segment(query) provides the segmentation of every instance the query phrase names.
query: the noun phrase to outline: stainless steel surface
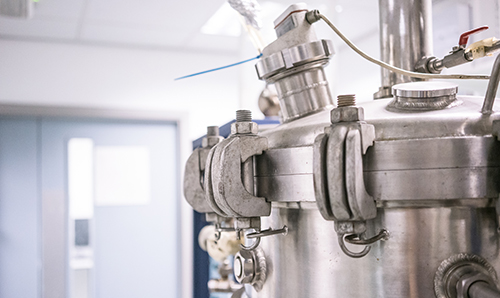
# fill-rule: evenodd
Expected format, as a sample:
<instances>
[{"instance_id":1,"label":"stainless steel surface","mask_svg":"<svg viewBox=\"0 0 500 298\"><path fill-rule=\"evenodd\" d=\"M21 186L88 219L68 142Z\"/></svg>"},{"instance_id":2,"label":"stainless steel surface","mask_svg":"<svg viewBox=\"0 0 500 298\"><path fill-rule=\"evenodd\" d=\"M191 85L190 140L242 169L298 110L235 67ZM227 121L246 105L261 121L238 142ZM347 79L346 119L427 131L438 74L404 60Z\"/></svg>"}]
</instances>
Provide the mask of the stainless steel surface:
<instances>
[{"instance_id":1,"label":"stainless steel surface","mask_svg":"<svg viewBox=\"0 0 500 298\"><path fill-rule=\"evenodd\" d=\"M346 256L341 251L333 234L333 224L322 219L318 210L306 209L273 208L270 218L263 222L267 225L277 226L286 224L289 228L289 234L285 237L273 237L263 238L261 246L266 254L269 270L268 278L261 292L253 294L252 298L269 297L284 298L321 297L350 297L365 298L382 297L386 298L417 297L433 297L433 284L434 274L440 263L451 255L463 252L471 252L481 255L495 268L499 268L500 264L498 257L499 241L495 230L496 225L494 208L442 207L432 208L400 208L378 209L378 216L373 225L374 229L387 228L391 233L390 240L375 243L369 255L360 259L353 259ZM370 237L375 231L370 231Z\"/></svg>"},{"instance_id":2,"label":"stainless steel surface","mask_svg":"<svg viewBox=\"0 0 500 298\"><path fill-rule=\"evenodd\" d=\"M332 105L331 97L328 82L321 64L307 69L304 66L304 71L292 74L274 82L280 99L281 112L284 123L285 122L316 112Z\"/></svg>"},{"instance_id":3,"label":"stainless steel surface","mask_svg":"<svg viewBox=\"0 0 500 298\"><path fill-rule=\"evenodd\" d=\"M419 82L399 84L392 87L394 96L406 97L427 98L431 98L443 96L447 96L456 95L458 91L458 85L448 82L436 81L431 82Z\"/></svg>"},{"instance_id":4,"label":"stainless steel surface","mask_svg":"<svg viewBox=\"0 0 500 298\"><path fill-rule=\"evenodd\" d=\"M421 58L432 54L432 0L403 1L379 0L380 26L380 42L381 60L394 66L408 70L414 70L414 66ZM411 78L393 73L385 69L381 69L382 83L382 87L390 87L396 84L408 82L412 81ZM386 94L380 94L375 98L381 98Z\"/></svg>"},{"instance_id":5,"label":"stainless steel surface","mask_svg":"<svg viewBox=\"0 0 500 298\"><path fill-rule=\"evenodd\" d=\"M205 191L203 186L204 182L204 175L206 162L208 154L211 148L221 141L224 137L219 136L219 128L216 126L209 126L207 129L207 136L202 139L202 148L195 149L187 161L185 166L183 186L184 194L186 200L197 212L204 213L213 213L213 210L205 199Z\"/></svg>"},{"instance_id":6,"label":"stainless steel surface","mask_svg":"<svg viewBox=\"0 0 500 298\"><path fill-rule=\"evenodd\" d=\"M239 252L235 255L234 262L234 275L236 279L239 283L246 284L251 284L254 290L258 292L261 290L266 281L268 270L265 254L261 248L257 248L250 250L243 250Z\"/></svg>"},{"instance_id":7,"label":"stainless steel surface","mask_svg":"<svg viewBox=\"0 0 500 298\"><path fill-rule=\"evenodd\" d=\"M214 146L210 151L207 158L205 170L205 180L204 187L207 201L209 206L219 215L225 217L249 218L263 216L267 216L270 211L270 203L266 202L264 197L257 197L253 195L253 160L252 156L259 155L268 148L266 138L255 135L258 130L257 124L251 121L251 111L241 110L237 112L237 121L231 125L232 134L226 139Z\"/></svg>"},{"instance_id":8,"label":"stainless steel surface","mask_svg":"<svg viewBox=\"0 0 500 298\"><path fill-rule=\"evenodd\" d=\"M487 115L492 113L493 106L497 92L498 86L500 79L500 54L495 60L492 70L492 71L484 101L481 111L483 114Z\"/></svg>"},{"instance_id":9,"label":"stainless steel surface","mask_svg":"<svg viewBox=\"0 0 500 298\"><path fill-rule=\"evenodd\" d=\"M437 110L458 105L461 103L455 99L458 91L458 85L447 82L413 82L411 83L396 84L392 87L394 98L389 104L388 107L390 109L406 111L420 111Z\"/></svg>"},{"instance_id":10,"label":"stainless steel surface","mask_svg":"<svg viewBox=\"0 0 500 298\"><path fill-rule=\"evenodd\" d=\"M460 253L443 260L437 270L434 279L434 290L437 298L469 298L468 292L471 285L477 282L483 282L495 287L498 282L496 271L488 261L482 257L478 255L467 253Z\"/></svg>"},{"instance_id":11,"label":"stainless steel surface","mask_svg":"<svg viewBox=\"0 0 500 298\"><path fill-rule=\"evenodd\" d=\"M258 101L258 105L260 110L266 117L275 116L279 116L280 108L279 100L276 89L273 85L266 84L266 86L260 95Z\"/></svg>"},{"instance_id":12,"label":"stainless steel surface","mask_svg":"<svg viewBox=\"0 0 500 298\"><path fill-rule=\"evenodd\" d=\"M251 233L246 235L246 238L250 239L254 238L263 237L282 234L286 236L288 232L288 228L286 225L282 227L284 228L273 230L274 229L269 229L258 232Z\"/></svg>"},{"instance_id":13,"label":"stainless steel surface","mask_svg":"<svg viewBox=\"0 0 500 298\"><path fill-rule=\"evenodd\" d=\"M481 114L482 97L458 96L456 85L439 85L429 82L395 88L396 97L425 110L398 110L387 107L393 98L361 103L356 107L352 95L340 96L339 107L330 111L332 103L323 69L328 60L329 47L315 36L311 26L316 17L301 10L285 15L277 25L285 29L277 40L264 49L262 60L256 65L260 77L275 83L280 99L284 123L256 135L254 127L246 118L234 125L231 136L214 147L207 156L205 191L210 204L219 215L234 217L235 230L245 230L247 243L236 259L235 275L254 286L245 286L247 293L252 292L252 298L355 297L365 298L435 297L434 278L437 268L452 256L462 254L479 256L494 268L500 268L500 239L498 230L500 214L500 114L491 112L487 115ZM411 70L416 61L430 53L430 0L400 1L380 0L381 10L382 51L391 64ZM440 282L464 294L482 279L460 266L448 276L445 269ZM265 282L255 285L256 266L255 251L260 251L260 259L265 265ZM384 78L384 92L396 82L405 82L408 78L387 74ZM289 230L287 236L273 235L282 231L274 229L284 226ZM494 276L486 269L482 274Z\"/></svg>"},{"instance_id":14,"label":"stainless steel surface","mask_svg":"<svg viewBox=\"0 0 500 298\"><path fill-rule=\"evenodd\" d=\"M468 291L468 297L473 298L500 298L500 291L495 287L493 287L488 284L484 282L476 282L471 285Z\"/></svg>"},{"instance_id":15,"label":"stainless steel surface","mask_svg":"<svg viewBox=\"0 0 500 298\"><path fill-rule=\"evenodd\" d=\"M277 19L278 24L276 30L279 38L264 49L262 58L256 64L257 73L260 79L264 79L268 83L274 83L280 100L282 121L287 122L317 112L333 105L327 81L323 68L334 53L331 41L318 39L311 25L306 19L306 11L302 4L299 9L289 8L290 12Z\"/></svg>"}]
</instances>

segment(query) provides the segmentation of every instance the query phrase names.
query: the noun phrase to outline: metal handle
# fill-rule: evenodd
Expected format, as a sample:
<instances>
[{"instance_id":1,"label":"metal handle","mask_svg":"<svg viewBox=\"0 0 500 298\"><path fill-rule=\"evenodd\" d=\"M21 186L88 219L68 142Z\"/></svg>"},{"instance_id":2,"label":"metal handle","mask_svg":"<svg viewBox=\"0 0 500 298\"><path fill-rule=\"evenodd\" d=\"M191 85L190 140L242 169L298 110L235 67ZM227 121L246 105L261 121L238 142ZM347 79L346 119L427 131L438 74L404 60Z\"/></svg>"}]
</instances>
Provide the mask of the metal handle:
<instances>
[{"instance_id":1,"label":"metal handle","mask_svg":"<svg viewBox=\"0 0 500 298\"><path fill-rule=\"evenodd\" d=\"M258 238L263 237L280 234L285 235L283 236L287 235L288 231L288 227L285 225L284 224L283 228L274 230L273 229L269 229L258 232L251 233L246 235L246 238L252 239L253 238Z\"/></svg>"},{"instance_id":2,"label":"metal handle","mask_svg":"<svg viewBox=\"0 0 500 298\"><path fill-rule=\"evenodd\" d=\"M380 240L387 240L389 236L389 232L385 229L382 229L378 234L368 239L362 239L356 234L346 235L345 237L345 241L351 244L360 245L369 245L374 243Z\"/></svg>"},{"instance_id":3,"label":"metal handle","mask_svg":"<svg viewBox=\"0 0 500 298\"><path fill-rule=\"evenodd\" d=\"M467 43L470 36L477 33L487 30L490 27L486 26L482 26L462 33L459 39L459 43L458 43L460 47L465 47Z\"/></svg>"},{"instance_id":4,"label":"metal handle","mask_svg":"<svg viewBox=\"0 0 500 298\"><path fill-rule=\"evenodd\" d=\"M370 245L380 240L387 240L389 236L389 232L385 229L382 229L378 234L368 239L361 239L360 234L339 234L338 237L339 244L343 252L350 257L355 258L359 258L363 257L369 253L371 249ZM366 245L364 249L360 252L352 252L346 247L345 242L356 245Z\"/></svg>"}]
</instances>

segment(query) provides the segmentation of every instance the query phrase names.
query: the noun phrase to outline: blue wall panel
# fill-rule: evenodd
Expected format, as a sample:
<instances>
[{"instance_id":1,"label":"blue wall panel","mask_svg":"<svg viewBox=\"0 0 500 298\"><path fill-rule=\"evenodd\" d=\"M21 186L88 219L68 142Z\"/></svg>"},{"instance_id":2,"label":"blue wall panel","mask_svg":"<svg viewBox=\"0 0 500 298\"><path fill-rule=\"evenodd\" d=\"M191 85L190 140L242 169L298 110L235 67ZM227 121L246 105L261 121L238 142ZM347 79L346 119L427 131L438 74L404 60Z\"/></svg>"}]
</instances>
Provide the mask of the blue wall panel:
<instances>
[{"instance_id":1,"label":"blue wall panel","mask_svg":"<svg viewBox=\"0 0 500 298\"><path fill-rule=\"evenodd\" d=\"M0 119L0 298L39 297L40 293L40 284L39 213L38 195L37 126L36 120L18 120Z\"/></svg>"}]
</instances>

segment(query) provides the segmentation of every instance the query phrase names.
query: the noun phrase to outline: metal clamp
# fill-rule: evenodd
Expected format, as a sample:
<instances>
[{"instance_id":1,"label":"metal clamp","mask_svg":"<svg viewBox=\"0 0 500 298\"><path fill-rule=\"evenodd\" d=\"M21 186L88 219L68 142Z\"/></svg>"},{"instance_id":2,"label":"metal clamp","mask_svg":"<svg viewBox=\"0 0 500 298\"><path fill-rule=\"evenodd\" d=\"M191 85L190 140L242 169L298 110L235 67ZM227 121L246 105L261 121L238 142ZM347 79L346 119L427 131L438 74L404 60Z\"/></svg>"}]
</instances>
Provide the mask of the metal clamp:
<instances>
[{"instance_id":1,"label":"metal clamp","mask_svg":"<svg viewBox=\"0 0 500 298\"><path fill-rule=\"evenodd\" d=\"M216 126L211 126L207 128L207 137L203 138L202 143L202 148L196 148L186 162L184 178L184 194L187 202L192 206L195 211L202 213L213 213L214 211L205 199L204 181L206 160L211 148L222 140L223 140L223 137L219 136L219 128Z\"/></svg>"},{"instance_id":2,"label":"metal clamp","mask_svg":"<svg viewBox=\"0 0 500 298\"><path fill-rule=\"evenodd\" d=\"M377 211L374 199L366 190L364 182L362 156L373 143L375 136L374 126L364 122L364 112L362 108L354 106L354 95L343 95L338 98L338 107L331 112L332 126L325 128L325 134L319 134L315 141L313 151L313 173L316 202L322 216L327 220L335 220L335 229L338 235L339 244L343 252L347 255L354 258L364 257L370 250L370 246L358 253L352 252L345 247L344 239L361 240L360 236L366 231L366 221L376 217ZM377 241L379 237L385 237L385 231L376 236Z\"/></svg>"},{"instance_id":3,"label":"metal clamp","mask_svg":"<svg viewBox=\"0 0 500 298\"><path fill-rule=\"evenodd\" d=\"M271 211L271 204L262 197L257 197L253 195L253 168L252 156L259 155L268 148L268 143L267 138L258 136L256 134L258 130L257 124L251 121L251 115L241 121L233 122L232 129L233 134L212 148L208 154L206 167L205 180L206 199L213 210L221 216L230 217L253 217L268 216ZM251 185L245 185L242 179L249 180ZM249 172L243 171L242 167L246 165Z\"/></svg>"}]
</instances>

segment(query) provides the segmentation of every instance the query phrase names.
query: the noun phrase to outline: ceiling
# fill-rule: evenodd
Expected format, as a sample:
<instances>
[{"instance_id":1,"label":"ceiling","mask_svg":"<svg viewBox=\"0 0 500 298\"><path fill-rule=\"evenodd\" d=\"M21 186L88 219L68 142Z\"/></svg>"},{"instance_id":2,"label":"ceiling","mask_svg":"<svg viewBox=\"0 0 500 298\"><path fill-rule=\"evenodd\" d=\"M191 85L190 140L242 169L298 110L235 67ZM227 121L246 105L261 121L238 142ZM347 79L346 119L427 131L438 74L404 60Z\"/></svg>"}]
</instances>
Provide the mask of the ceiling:
<instances>
[{"instance_id":1,"label":"ceiling","mask_svg":"<svg viewBox=\"0 0 500 298\"><path fill-rule=\"evenodd\" d=\"M123 0L39 0L35 3L34 16L30 19L20 19L5 17L0 17L0 38L40 41L47 41L134 47L156 48L176 50L224 52L238 53L240 44L239 37L219 35L209 35L202 33L200 29L221 6L225 0L185 0L181 1L161 0L143 0L139 1ZM372 11L377 8L377 1L357 1L339 0L329 2L330 12L339 11L338 6L342 5L341 11ZM272 0L280 11L267 14L271 18L270 23L284 8L295 1L277 0ZM313 0L308 2L309 7L327 8L324 1ZM227 24L233 26L239 26L236 14L235 19ZM367 28L360 28L363 32Z\"/></svg>"}]
</instances>

